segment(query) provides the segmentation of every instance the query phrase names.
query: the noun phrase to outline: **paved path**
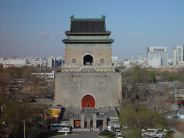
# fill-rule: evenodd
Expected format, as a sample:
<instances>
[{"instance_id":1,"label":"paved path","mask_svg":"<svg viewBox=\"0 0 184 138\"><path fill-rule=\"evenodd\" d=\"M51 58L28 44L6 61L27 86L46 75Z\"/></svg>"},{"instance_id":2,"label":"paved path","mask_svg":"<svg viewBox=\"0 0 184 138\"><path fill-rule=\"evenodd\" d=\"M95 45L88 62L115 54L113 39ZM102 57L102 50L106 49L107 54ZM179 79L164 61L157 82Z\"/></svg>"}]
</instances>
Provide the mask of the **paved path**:
<instances>
[{"instance_id":1,"label":"paved path","mask_svg":"<svg viewBox=\"0 0 184 138\"><path fill-rule=\"evenodd\" d=\"M76 132L78 133L71 134L64 136L66 135L61 135L59 136L60 135L52 137L50 138L100 138L96 135L99 133L95 132Z\"/></svg>"},{"instance_id":2,"label":"paved path","mask_svg":"<svg viewBox=\"0 0 184 138\"><path fill-rule=\"evenodd\" d=\"M181 133L176 131L176 134L175 132L173 137L176 138L184 138L184 135Z\"/></svg>"},{"instance_id":3,"label":"paved path","mask_svg":"<svg viewBox=\"0 0 184 138\"><path fill-rule=\"evenodd\" d=\"M177 131L178 131L184 135L184 120L182 119L177 119L174 123L174 125Z\"/></svg>"}]
</instances>

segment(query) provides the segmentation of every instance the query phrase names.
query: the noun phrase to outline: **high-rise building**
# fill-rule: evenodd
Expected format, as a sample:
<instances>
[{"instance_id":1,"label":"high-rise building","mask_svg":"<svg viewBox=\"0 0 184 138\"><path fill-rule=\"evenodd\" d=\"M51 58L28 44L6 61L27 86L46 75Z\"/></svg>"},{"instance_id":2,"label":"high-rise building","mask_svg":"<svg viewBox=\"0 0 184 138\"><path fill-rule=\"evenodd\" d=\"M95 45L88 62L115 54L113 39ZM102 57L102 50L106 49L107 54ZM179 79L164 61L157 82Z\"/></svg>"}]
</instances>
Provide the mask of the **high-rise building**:
<instances>
[{"instance_id":1,"label":"high-rise building","mask_svg":"<svg viewBox=\"0 0 184 138\"><path fill-rule=\"evenodd\" d=\"M51 56L52 57L47 58L47 67L50 67L51 68L55 66L54 61L55 61L55 57Z\"/></svg>"},{"instance_id":2,"label":"high-rise building","mask_svg":"<svg viewBox=\"0 0 184 138\"><path fill-rule=\"evenodd\" d=\"M60 57L56 57L50 56L52 57L47 58L47 67L53 68L56 67L60 67L63 63L63 58L59 56Z\"/></svg>"},{"instance_id":3,"label":"high-rise building","mask_svg":"<svg viewBox=\"0 0 184 138\"><path fill-rule=\"evenodd\" d=\"M179 65L180 62L184 61L184 45L180 45L182 46L177 46L173 48L173 65Z\"/></svg>"},{"instance_id":4,"label":"high-rise building","mask_svg":"<svg viewBox=\"0 0 184 138\"><path fill-rule=\"evenodd\" d=\"M60 67L63 63L63 59L60 55L59 57L56 57L55 60L55 67Z\"/></svg>"},{"instance_id":5,"label":"high-rise building","mask_svg":"<svg viewBox=\"0 0 184 138\"><path fill-rule=\"evenodd\" d=\"M138 60L139 59L140 60L144 60L144 56L142 52L141 54L140 52Z\"/></svg>"},{"instance_id":6,"label":"high-rise building","mask_svg":"<svg viewBox=\"0 0 184 138\"><path fill-rule=\"evenodd\" d=\"M167 66L168 64L168 55L167 48L165 47L148 47L147 52L148 60L148 64L150 67L154 67L156 68L162 66Z\"/></svg>"}]
</instances>

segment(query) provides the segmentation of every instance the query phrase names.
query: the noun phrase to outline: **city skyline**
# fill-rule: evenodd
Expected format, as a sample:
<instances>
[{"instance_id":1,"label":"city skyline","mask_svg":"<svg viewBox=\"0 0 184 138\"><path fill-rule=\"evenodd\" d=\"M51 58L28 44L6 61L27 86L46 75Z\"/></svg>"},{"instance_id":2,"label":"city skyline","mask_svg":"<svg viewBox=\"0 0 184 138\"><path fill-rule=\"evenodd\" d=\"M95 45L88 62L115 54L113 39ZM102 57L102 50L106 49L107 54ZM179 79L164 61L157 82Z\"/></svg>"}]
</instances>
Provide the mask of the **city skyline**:
<instances>
[{"instance_id":1,"label":"city skyline","mask_svg":"<svg viewBox=\"0 0 184 138\"><path fill-rule=\"evenodd\" d=\"M146 54L146 48L150 46L164 46L168 48L169 53L169 57L171 57L171 49L175 46L182 45L184 42L184 29L182 26L184 23L184 18L182 15L184 11L183 7L184 1L180 0L176 1L168 0L159 1L161 0L149 1L143 0L137 1L129 0L122 1L118 0L114 1L106 1L104 0L100 1L94 0L93 2L81 0L76 1L68 0L54 0L56 1L42 0L38 1L34 0L25 1L21 0L11 1L1 0L0 3L0 52L0 57L19 56L19 57L32 56L40 56L44 57L53 56L64 56L64 45L61 40L65 38L65 31L69 30L70 26L68 25L70 21L70 16L75 15L76 18L100 18L102 14L106 16L106 28L112 32L111 38L116 39L112 46L113 56L117 56L121 58L127 58L132 56L137 57L141 53Z\"/></svg>"}]
</instances>

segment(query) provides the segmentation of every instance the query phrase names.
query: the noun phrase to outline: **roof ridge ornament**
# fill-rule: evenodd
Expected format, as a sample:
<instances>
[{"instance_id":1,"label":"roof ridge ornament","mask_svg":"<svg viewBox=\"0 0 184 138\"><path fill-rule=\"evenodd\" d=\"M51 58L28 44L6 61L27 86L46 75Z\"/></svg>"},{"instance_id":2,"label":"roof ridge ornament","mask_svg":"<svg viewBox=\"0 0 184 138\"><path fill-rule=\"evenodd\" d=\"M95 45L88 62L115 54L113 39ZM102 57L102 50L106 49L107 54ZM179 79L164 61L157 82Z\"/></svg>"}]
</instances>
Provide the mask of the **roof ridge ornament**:
<instances>
[{"instance_id":1,"label":"roof ridge ornament","mask_svg":"<svg viewBox=\"0 0 184 138\"><path fill-rule=\"evenodd\" d=\"M104 15L100 15L102 16L102 20L105 20L106 16Z\"/></svg>"},{"instance_id":2,"label":"roof ridge ornament","mask_svg":"<svg viewBox=\"0 0 184 138\"><path fill-rule=\"evenodd\" d=\"M75 15L71 15L73 16L70 16L71 20L74 20Z\"/></svg>"}]
</instances>

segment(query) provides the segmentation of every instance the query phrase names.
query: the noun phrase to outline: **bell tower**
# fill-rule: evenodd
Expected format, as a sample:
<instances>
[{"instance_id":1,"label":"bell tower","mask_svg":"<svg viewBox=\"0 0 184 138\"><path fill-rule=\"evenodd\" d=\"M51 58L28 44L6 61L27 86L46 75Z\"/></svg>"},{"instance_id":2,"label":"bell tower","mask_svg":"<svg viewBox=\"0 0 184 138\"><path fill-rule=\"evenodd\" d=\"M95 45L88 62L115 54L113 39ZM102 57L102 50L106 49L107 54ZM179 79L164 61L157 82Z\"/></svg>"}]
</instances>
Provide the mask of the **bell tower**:
<instances>
[{"instance_id":1,"label":"bell tower","mask_svg":"<svg viewBox=\"0 0 184 138\"><path fill-rule=\"evenodd\" d=\"M112 58L111 60L112 55L111 44L112 44L114 40L109 38L111 32L106 30L105 17L105 16L100 17L102 18L89 18L91 19L85 18L75 18L72 15L71 20L70 30L65 32L67 38L62 41L65 45L65 64L62 68L61 71L79 71L77 72L83 71L87 68L90 68L94 70L92 71L105 71L109 70L112 71Z\"/></svg>"},{"instance_id":2,"label":"bell tower","mask_svg":"<svg viewBox=\"0 0 184 138\"><path fill-rule=\"evenodd\" d=\"M92 128L95 130L100 127L105 128L107 127L107 121L111 117L119 117L116 111L117 107L121 105L122 97L122 80L120 72L116 72L112 64L112 50L111 45L114 40L110 38L111 32L106 30L105 15L100 18L76 18L75 19L73 15L70 20L70 30L65 32L66 38L62 40L65 45L65 55L64 59L65 63L61 68L61 72L56 72L55 79L55 94L54 101L56 105L61 105L66 108L65 113L66 114L65 119L70 119L71 124L73 124L73 127L84 129L85 128L89 129Z\"/></svg>"}]
</instances>

